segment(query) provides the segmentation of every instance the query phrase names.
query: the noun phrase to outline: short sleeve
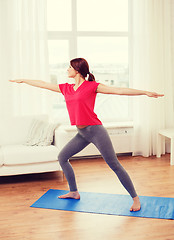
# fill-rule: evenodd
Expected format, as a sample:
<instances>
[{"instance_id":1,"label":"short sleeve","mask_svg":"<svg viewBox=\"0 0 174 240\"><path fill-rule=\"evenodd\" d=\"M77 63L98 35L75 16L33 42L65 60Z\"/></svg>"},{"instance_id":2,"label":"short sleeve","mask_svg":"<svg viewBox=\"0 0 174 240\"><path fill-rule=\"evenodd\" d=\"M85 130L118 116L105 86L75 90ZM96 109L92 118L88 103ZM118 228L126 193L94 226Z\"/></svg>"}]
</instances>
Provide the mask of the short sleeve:
<instances>
[{"instance_id":1,"label":"short sleeve","mask_svg":"<svg viewBox=\"0 0 174 240\"><path fill-rule=\"evenodd\" d=\"M65 95L65 94L67 90L67 85L69 84L65 83L63 84L59 84L59 87L62 94Z\"/></svg>"},{"instance_id":2,"label":"short sleeve","mask_svg":"<svg viewBox=\"0 0 174 240\"><path fill-rule=\"evenodd\" d=\"M93 86L93 91L96 92L97 90L97 88L100 83L98 83L95 81L92 82Z\"/></svg>"}]
</instances>

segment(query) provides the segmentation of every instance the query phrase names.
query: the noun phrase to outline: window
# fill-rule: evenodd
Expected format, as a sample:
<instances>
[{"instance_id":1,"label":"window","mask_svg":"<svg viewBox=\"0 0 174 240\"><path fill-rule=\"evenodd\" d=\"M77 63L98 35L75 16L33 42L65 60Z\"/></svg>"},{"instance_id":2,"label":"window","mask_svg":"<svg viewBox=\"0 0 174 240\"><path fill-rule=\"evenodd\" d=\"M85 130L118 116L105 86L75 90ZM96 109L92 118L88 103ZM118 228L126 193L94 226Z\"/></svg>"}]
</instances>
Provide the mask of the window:
<instances>
[{"instance_id":1,"label":"window","mask_svg":"<svg viewBox=\"0 0 174 240\"><path fill-rule=\"evenodd\" d=\"M48 0L47 3L47 26L49 31L70 31L72 30L71 19L71 0Z\"/></svg>"},{"instance_id":2,"label":"window","mask_svg":"<svg viewBox=\"0 0 174 240\"><path fill-rule=\"evenodd\" d=\"M70 81L67 77L67 67L68 69L70 59L77 57L83 57L89 62L90 70L94 75L97 81L109 85L113 85L119 87L129 87L129 61L130 57L129 48L129 39L128 24L129 0L59 0L49 0L47 3L47 21L49 44L49 52L50 74L51 82L56 83L60 83ZM129 97L122 96L98 94L97 98L95 111L102 121L127 121L131 120L130 101ZM54 95L53 102L54 116L67 116L65 103L62 97Z\"/></svg>"},{"instance_id":3,"label":"window","mask_svg":"<svg viewBox=\"0 0 174 240\"><path fill-rule=\"evenodd\" d=\"M107 31L105 32L113 31L117 32L119 31L123 32L124 31L128 31L128 1L126 0L87 0L89 1L83 0L77 0L77 30L80 31Z\"/></svg>"}]
</instances>

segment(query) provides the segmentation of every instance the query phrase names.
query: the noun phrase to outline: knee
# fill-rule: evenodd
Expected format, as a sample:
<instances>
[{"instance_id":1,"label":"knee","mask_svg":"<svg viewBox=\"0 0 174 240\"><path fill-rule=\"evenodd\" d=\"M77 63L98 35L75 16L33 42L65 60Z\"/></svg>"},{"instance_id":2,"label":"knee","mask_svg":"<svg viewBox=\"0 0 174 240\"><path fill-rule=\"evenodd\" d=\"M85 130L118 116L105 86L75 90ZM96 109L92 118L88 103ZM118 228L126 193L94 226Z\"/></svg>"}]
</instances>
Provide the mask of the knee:
<instances>
[{"instance_id":1,"label":"knee","mask_svg":"<svg viewBox=\"0 0 174 240\"><path fill-rule=\"evenodd\" d=\"M113 171L116 172L118 172L121 168L122 170L122 168L121 164L117 161L112 161L108 163L108 164Z\"/></svg>"},{"instance_id":2,"label":"knee","mask_svg":"<svg viewBox=\"0 0 174 240\"><path fill-rule=\"evenodd\" d=\"M67 159L66 158L64 154L60 152L58 156L58 160L60 164L61 165L62 165L69 160Z\"/></svg>"}]
</instances>

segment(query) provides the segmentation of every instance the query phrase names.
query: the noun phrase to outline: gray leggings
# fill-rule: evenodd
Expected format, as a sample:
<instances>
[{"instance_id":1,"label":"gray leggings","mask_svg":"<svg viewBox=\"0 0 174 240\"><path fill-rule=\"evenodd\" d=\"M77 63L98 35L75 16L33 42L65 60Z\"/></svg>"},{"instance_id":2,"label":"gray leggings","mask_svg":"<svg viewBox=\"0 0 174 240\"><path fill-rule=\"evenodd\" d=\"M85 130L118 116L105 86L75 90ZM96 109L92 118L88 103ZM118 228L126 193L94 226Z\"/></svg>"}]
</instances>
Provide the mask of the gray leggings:
<instances>
[{"instance_id":1,"label":"gray leggings","mask_svg":"<svg viewBox=\"0 0 174 240\"><path fill-rule=\"evenodd\" d=\"M82 129L78 129L78 132L76 136L63 148L59 154L58 159L67 180L70 188L70 191L77 191L77 187L76 183L75 176L73 169L70 163L69 162L69 158L76 154L86 147L88 144L92 143L97 147L101 154L104 159L111 169L115 172L119 179L122 184L129 193L130 194L132 198L136 197L137 195L132 182L129 176L125 170L119 162L116 155L112 144L109 136L105 128L101 125L91 125Z\"/></svg>"}]
</instances>

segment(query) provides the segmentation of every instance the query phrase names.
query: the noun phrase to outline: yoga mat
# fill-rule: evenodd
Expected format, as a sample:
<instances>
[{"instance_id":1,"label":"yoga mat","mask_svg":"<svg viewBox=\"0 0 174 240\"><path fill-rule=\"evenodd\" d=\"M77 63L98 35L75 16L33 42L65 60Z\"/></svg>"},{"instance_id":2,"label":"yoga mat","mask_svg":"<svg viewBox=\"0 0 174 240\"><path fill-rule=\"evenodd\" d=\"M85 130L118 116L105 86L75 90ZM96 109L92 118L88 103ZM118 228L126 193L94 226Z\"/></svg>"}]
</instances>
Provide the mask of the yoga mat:
<instances>
[{"instance_id":1,"label":"yoga mat","mask_svg":"<svg viewBox=\"0 0 174 240\"><path fill-rule=\"evenodd\" d=\"M80 200L70 199L59 199L58 196L68 193L69 191L64 190L60 190L50 189L33 204L30 207L63 210L68 211L83 212L101 214L114 215L149 218L170 219L174 219L174 198L159 197L139 196L141 203L141 210L136 212L130 212L129 210L132 204L132 198L128 195L109 194L103 193L80 192L81 198Z\"/></svg>"}]
</instances>

